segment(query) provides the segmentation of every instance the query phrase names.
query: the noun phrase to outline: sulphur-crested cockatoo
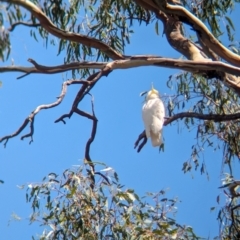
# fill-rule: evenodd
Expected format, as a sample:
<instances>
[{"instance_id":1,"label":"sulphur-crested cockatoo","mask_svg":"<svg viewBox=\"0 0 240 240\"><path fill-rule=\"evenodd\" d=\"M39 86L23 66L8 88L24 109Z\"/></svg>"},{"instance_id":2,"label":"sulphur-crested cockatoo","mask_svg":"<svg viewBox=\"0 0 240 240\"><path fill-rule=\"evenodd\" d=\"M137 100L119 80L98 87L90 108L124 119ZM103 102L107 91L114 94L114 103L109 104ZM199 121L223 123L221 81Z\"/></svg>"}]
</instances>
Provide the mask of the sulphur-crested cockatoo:
<instances>
[{"instance_id":1,"label":"sulphur-crested cockatoo","mask_svg":"<svg viewBox=\"0 0 240 240\"><path fill-rule=\"evenodd\" d=\"M164 105L161 99L160 100L159 92L155 89L154 89L152 85L152 88L147 94L145 102L142 109L142 115L145 127L145 131L147 138L151 138L152 145L155 147L161 145L163 141L162 138L162 130L164 122L165 112Z\"/></svg>"}]
</instances>

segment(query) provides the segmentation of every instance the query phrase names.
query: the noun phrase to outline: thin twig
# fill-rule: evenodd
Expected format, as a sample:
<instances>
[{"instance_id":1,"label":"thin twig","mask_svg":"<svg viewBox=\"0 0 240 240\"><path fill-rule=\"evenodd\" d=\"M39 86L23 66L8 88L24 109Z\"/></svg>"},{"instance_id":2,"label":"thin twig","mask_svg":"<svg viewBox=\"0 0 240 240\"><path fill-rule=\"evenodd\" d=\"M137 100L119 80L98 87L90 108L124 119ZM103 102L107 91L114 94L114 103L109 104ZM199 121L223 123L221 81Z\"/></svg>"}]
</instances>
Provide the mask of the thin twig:
<instances>
[{"instance_id":1,"label":"thin twig","mask_svg":"<svg viewBox=\"0 0 240 240\"><path fill-rule=\"evenodd\" d=\"M8 29L9 32L10 30L10 32L14 30L16 26L21 25L23 25L29 27L39 27L42 25L38 23L33 24L35 23L31 23L20 21L18 22L16 22L11 25Z\"/></svg>"}]
</instances>

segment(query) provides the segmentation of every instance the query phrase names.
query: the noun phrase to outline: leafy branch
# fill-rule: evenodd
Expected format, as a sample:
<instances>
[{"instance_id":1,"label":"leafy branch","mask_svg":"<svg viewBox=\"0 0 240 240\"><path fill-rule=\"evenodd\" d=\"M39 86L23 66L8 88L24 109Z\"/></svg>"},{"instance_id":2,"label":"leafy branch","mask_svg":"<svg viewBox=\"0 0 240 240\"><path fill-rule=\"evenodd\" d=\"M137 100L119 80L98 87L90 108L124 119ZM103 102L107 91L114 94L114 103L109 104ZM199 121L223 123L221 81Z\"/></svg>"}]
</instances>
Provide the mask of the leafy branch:
<instances>
[{"instance_id":1,"label":"leafy branch","mask_svg":"<svg viewBox=\"0 0 240 240\"><path fill-rule=\"evenodd\" d=\"M42 12L40 8L39 8L29 0L1 0L1 2L6 2L12 4L16 4L23 7L32 13L32 15L38 19L41 26L42 27L47 31L53 35L62 39L64 39L78 43L83 44L86 46L95 48L100 50L106 54L108 56L113 59L121 59L123 58L122 54L121 54L113 49L103 42L95 38L89 37L81 34L77 34L73 32L70 32L59 29L56 25L54 25L50 19Z\"/></svg>"}]
</instances>

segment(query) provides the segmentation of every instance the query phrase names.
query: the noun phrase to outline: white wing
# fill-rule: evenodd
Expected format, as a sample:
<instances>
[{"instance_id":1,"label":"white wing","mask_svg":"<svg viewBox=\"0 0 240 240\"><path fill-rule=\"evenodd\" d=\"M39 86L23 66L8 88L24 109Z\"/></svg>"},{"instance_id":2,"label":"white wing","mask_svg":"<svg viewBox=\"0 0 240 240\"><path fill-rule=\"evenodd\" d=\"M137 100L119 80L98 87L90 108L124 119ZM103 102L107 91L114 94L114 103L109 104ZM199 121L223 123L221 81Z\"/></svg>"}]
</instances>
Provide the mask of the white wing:
<instances>
[{"instance_id":1,"label":"white wing","mask_svg":"<svg viewBox=\"0 0 240 240\"><path fill-rule=\"evenodd\" d=\"M160 146L162 143L162 130L164 122L165 112L163 103L159 98L155 98L153 99L149 99L143 106L142 111L142 115L145 127L146 136L151 138L153 147L154 146Z\"/></svg>"}]
</instances>

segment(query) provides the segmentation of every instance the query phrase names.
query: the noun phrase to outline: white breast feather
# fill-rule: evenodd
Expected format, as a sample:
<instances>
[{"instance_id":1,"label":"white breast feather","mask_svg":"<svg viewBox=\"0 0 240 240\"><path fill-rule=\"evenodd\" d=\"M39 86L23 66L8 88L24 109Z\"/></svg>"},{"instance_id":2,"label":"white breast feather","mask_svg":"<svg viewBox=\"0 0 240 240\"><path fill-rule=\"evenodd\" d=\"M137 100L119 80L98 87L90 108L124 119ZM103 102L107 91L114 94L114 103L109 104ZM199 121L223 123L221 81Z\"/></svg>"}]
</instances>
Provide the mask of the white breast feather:
<instances>
[{"instance_id":1,"label":"white breast feather","mask_svg":"<svg viewBox=\"0 0 240 240\"><path fill-rule=\"evenodd\" d=\"M142 109L142 115L145 127L146 136L151 138L153 147L154 146L160 146L162 143L162 130L164 122L165 112L163 102L158 98L153 98L155 99L151 99L147 100Z\"/></svg>"}]
</instances>

